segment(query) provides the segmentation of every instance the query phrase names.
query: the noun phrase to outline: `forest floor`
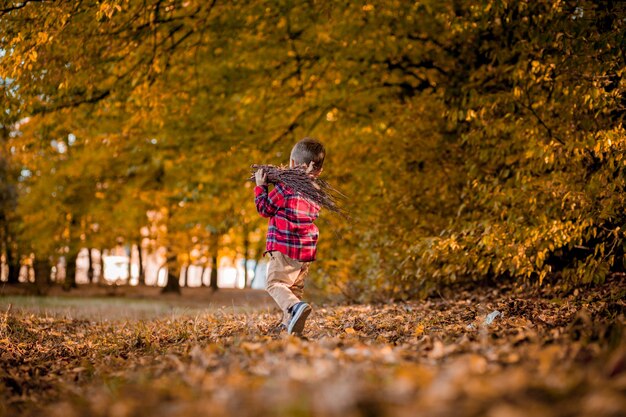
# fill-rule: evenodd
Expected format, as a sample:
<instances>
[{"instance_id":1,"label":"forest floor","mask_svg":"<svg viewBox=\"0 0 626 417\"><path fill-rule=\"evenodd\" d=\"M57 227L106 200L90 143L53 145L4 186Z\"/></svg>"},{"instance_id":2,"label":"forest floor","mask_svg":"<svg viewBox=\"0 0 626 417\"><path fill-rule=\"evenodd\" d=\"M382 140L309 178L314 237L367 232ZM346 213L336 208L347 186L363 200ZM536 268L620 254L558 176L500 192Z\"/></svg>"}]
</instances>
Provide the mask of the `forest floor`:
<instances>
[{"instance_id":1,"label":"forest floor","mask_svg":"<svg viewBox=\"0 0 626 417\"><path fill-rule=\"evenodd\" d=\"M175 301L121 297L90 297L80 302L74 297L55 296L55 302L45 306L31 298L5 294L0 300L0 416L198 416L458 416L626 416L626 352L625 313L626 281L616 278L599 287L558 297L545 291L524 292L509 288L454 289L424 301L375 305L315 305L303 339L271 332L279 316L261 293L240 294L255 300L238 309L235 295L223 293L224 304L191 301L185 311L183 297ZM163 303L163 310L145 311L135 305L143 303ZM96 304L95 310L81 313L88 304Z\"/></svg>"}]
</instances>

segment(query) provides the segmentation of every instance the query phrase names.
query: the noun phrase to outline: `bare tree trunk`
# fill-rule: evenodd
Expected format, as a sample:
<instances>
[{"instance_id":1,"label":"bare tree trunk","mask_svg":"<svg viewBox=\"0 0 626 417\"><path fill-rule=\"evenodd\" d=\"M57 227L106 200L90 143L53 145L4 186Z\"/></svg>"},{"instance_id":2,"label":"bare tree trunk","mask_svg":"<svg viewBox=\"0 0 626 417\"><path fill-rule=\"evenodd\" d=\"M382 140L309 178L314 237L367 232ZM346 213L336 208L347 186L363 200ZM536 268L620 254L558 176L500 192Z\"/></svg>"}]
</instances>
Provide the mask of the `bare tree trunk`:
<instances>
[{"instance_id":1,"label":"bare tree trunk","mask_svg":"<svg viewBox=\"0 0 626 417\"><path fill-rule=\"evenodd\" d=\"M165 287L162 289L162 293L174 293L181 294L179 281L180 275L180 266L177 261L177 256L171 252L170 248L168 248L167 255L167 279Z\"/></svg>"},{"instance_id":2,"label":"bare tree trunk","mask_svg":"<svg viewBox=\"0 0 626 417\"><path fill-rule=\"evenodd\" d=\"M218 260L219 240L219 236L218 232L213 234L212 255L211 254L212 265L210 279L210 288L214 291L218 291Z\"/></svg>"},{"instance_id":3,"label":"bare tree trunk","mask_svg":"<svg viewBox=\"0 0 626 417\"><path fill-rule=\"evenodd\" d=\"M189 264L187 264L181 271L181 278L182 282L181 286L183 287L187 287L188 285L188 278Z\"/></svg>"},{"instance_id":4,"label":"bare tree trunk","mask_svg":"<svg viewBox=\"0 0 626 417\"><path fill-rule=\"evenodd\" d=\"M7 245L7 243L8 239L4 235L2 241L0 245L0 281L2 281L4 277L5 273L5 261L8 265L8 255L6 255ZM4 256L5 254L4 259L3 258L3 254Z\"/></svg>"},{"instance_id":5,"label":"bare tree trunk","mask_svg":"<svg viewBox=\"0 0 626 417\"><path fill-rule=\"evenodd\" d=\"M16 284L19 282L20 260L19 254L14 254L12 248L12 244L9 232L8 224L5 221L4 228L4 233L3 233L5 248L6 261L8 269L8 277L7 282L10 284Z\"/></svg>"},{"instance_id":6,"label":"bare tree trunk","mask_svg":"<svg viewBox=\"0 0 626 417\"><path fill-rule=\"evenodd\" d=\"M104 258L103 254L105 250L101 248L100 251L100 257L99 261L100 265L100 271L98 279L98 283L101 284L105 284L105 280L104 276L105 271Z\"/></svg>"},{"instance_id":7,"label":"bare tree trunk","mask_svg":"<svg viewBox=\"0 0 626 417\"><path fill-rule=\"evenodd\" d=\"M12 255L10 249L7 249L8 278L7 282L11 284L15 284L19 283L19 276L21 265L20 258L19 254Z\"/></svg>"},{"instance_id":8,"label":"bare tree trunk","mask_svg":"<svg viewBox=\"0 0 626 417\"><path fill-rule=\"evenodd\" d=\"M167 234L166 239L167 243L166 248L166 259L167 273L166 284L162 290L162 293L174 293L179 294L181 293L179 280L181 270L177 255L174 251L174 248L172 244L172 238L170 226L170 222L174 208L172 207L167 210L166 225Z\"/></svg>"},{"instance_id":9,"label":"bare tree trunk","mask_svg":"<svg viewBox=\"0 0 626 417\"><path fill-rule=\"evenodd\" d=\"M206 284L204 280L204 274L207 268L209 268L209 263L208 261L204 264L203 265L203 271L201 281L201 286L204 287L208 287L210 286L210 282L211 272L209 272L209 284Z\"/></svg>"},{"instance_id":10,"label":"bare tree trunk","mask_svg":"<svg viewBox=\"0 0 626 417\"><path fill-rule=\"evenodd\" d=\"M203 278L205 270L205 266L203 265L201 265L200 278L200 285L201 287L204 286L204 282Z\"/></svg>"},{"instance_id":11,"label":"bare tree trunk","mask_svg":"<svg viewBox=\"0 0 626 417\"><path fill-rule=\"evenodd\" d=\"M90 283L94 283L94 272L92 258L92 252L91 248L88 248L88 261L87 278Z\"/></svg>"},{"instance_id":12,"label":"bare tree trunk","mask_svg":"<svg viewBox=\"0 0 626 417\"><path fill-rule=\"evenodd\" d=\"M138 281L138 285L145 285L145 274L143 264L143 256L141 244L142 244L142 238L140 237L137 244L138 254L139 272Z\"/></svg>"},{"instance_id":13,"label":"bare tree trunk","mask_svg":"<svg viewBox=\"0 0 626 417\"><path fill-rule=\"evenodd\" d=\"M129 244L128 263L128 277L127 281L128 285L130 285L132 277L132 244Z\"/></svg>"},{"instance_id":14,"label":"bare tree trunk","mask_svg":"<svg viewBox=\"0 0 626 417\"><path fill-rule=\"evenodd\" d=\"M63 285L63 290L68 291L73 288L77 288L76 279L76 265L77 253L71 252L66 255L66 266L65 277Z\"/></svg>"},{"instance_id":15,"label":"bare tree trunk","mask_svg":"<svg viewBox=\"0 0 626 417\"><path fill-rule=\"evenodd\" d=\"M256 278L257 278L256 269L258 265L258 261L255 260L254 268L253 269L254 275L250 283L250 288L252 288L252 286Z\"/></svg>"},{"instance_id":16,"label":"bare tree trunk","mask_svg":"<svg viewBox=\"0 0 626 417\"><path fill-rule=\"evenodd\" d=\"M4 261L2 258L2 255L6 252L5 251L1 252L0 253L0 280L1 282L5 274L5 264L6 256Z\"/></svg>"},{"instance_id":17,"label":"bare tree trunk","mask_svg":"<svg viewBox=\"0 0 626 417\"><path fill-rule=\"evenodd\" d=\"M36 257L34 262L35 282L35 287L37 295L43 295L47 293L48 288L50 284L51 264L50 259L46 257ZM28 270L27 273L28 276Z\"/></svg>"},{"instance_id":18,"label":"bare tree trunk","mask_svg":"<svg viewBox=\"0 0 626 417\"><path fill-rule=\"evenodd\" d=\"M218 284L218 275L217 258L218 257L214 256L210 259L212 259L212 265L210 277L210 282L209 286L213 291L217 291L219 289Z\"/></svg>"},{"instance_id":19,"label":"bare tree trunk","mask_svg":"<svg viewBox=\"0 0 626 417\"><path fill-rule=\"evenodd\" d=\"M0 244L0 281L2 281L5 273L5 261L9 257L5 256L3 261L3 256L6 252L6 247L8 243L8 237L6 236L6 232L7 228L3 226L1 236L2 234L2 241ZM0 219L2 222L2 224L6 223L3 215L0 212Z\"/></svg>"},{"instance_id":20,"label":"bare tree trunk","mask_svg":"<svg viewBox=\"0 0 626 417\"><path fill-rule=\"evenodd\" d=\"M76 264L77 258L81 245L78 236L77 228L81 225L78 217L69 213L69 222L68 226L69 232L66 243L69 250L65 257L66 259L66 266L65 277L63 285L63 289L66 291L77 287L76 280Z\"/></svg>"}]
</instances>

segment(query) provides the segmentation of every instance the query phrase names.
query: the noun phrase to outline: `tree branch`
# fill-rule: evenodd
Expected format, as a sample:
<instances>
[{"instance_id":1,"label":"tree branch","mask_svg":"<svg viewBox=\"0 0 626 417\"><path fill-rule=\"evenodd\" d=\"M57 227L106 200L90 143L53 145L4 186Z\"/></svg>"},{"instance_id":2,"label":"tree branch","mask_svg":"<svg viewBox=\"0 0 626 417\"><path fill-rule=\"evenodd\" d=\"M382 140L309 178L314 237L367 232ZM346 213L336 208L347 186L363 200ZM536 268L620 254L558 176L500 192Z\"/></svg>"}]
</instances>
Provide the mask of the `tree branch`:
<instances>
[{"instance_id":1,"label":"tree branch","mask_svg":"<svg viewBox=\"0 0 626 417\"><path fill-rule=\"evenodd\" d=\"M0 17L13 11L18 10L23 8L29 3L43 3L47 1L48 0L25 0L21 2L20 2L9 7L6 7L2 9L0 9Z\"/></svg>"},{"instance_id":2,"label":"tree branch","mask_svg":"<svg viewBox=\"0 0 626 417\"><path fill-rule=\"evenodd\" d=\"M565 142L557 136L553 134L552 130L541 118L532 107L532 105L527 105L521 101L517 100L518 104L530 111L530 112L544 129L545 129L548 134L549 138L554 139L558 142L563 145L565 145Z\"/></svg>"},{"instance_id":3,"label":"tree branch","mask_svg":"<svg viewBox=\"0 0 626 417\"><path fill-rule=\"evenodd\" d=\"M98 102L106 98L111 94L111 90L109 89L102 91L98 92L92 96L50 106L42 106L33 110L33 115L61 110L67 108L77 107L83 104L93 104Z\"/></svg>"}]
</instances>

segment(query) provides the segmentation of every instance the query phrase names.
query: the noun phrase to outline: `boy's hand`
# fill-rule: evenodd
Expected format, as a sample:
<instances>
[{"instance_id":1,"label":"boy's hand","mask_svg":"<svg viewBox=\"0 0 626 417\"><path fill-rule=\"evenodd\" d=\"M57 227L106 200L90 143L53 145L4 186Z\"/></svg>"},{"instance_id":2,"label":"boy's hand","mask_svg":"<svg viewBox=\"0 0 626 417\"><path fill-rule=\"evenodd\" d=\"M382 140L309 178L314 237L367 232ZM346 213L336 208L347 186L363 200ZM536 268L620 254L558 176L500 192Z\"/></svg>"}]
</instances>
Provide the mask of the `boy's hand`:
<instances>
[{"instance_id":1,"label":"boy's hand","mask_svg":"<svg viewBox=\"0 0 626 417\"><path fill-rule=\"evenodd\" d=\"M258 186L262 186L266 185L266 183L267 173L264 173L263 169L260 169L256 171L255 176L256 185Z\"/></svg>"}]
</instances>

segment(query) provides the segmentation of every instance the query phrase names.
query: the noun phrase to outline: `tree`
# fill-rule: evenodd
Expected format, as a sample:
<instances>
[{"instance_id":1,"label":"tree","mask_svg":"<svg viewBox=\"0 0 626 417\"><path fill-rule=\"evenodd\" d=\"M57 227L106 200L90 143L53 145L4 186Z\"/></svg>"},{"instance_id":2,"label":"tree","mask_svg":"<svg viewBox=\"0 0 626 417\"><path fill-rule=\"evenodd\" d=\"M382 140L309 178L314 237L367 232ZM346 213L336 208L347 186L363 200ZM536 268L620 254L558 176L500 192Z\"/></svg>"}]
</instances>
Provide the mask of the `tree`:
<instances>
[{"instance_id":1,"label":"tree","mask_svg":"<svg viewBox=\"0 0 626 417\"><path fill-rule=\"evenodd\" d=\"M2 239L0 245L0 254L5 253L8 269L8 281L16 284L19 272L19 256L14 256L15 245L13 232L10 228L11 221L14 217L14 213L17 202L17 188L14 184L10 182L11 175L7 161L0 155L0 236ZM0 276L4 275L0 269Z\"/></svg>"},{"instance_id":2,"label":"tree","mask_svg":"<svg viewBox=\"0 0 626 417\"><path fill-rule=\"evenodd\" d=\"M0 9L1 48L0 73L12 123L29 116L20 128L15 166L25 166L35 174L25 182L21 206L26 226L39 215L35 201L48 201L54 215L41 224L41 233L25 232L26 241L58 239L54 249L114 235L135 239L148 210L162 211L164 224L159 242L168 247L168 287L175 288L187 253L199 242L211 250L215 274L220 245L244 246L253 211L251 190L243 185L250 163L286 163L290 147L303 135L319 136L328 148L325 176L352 198L346 203L354 221L345 222L322 213L318 284L334 286L349 297L373 296L405 298L425 294L435 285L462 280L495 280L507 278L540 284L546 279L573 284L602 281L609 272L622 269L624 213L623 55L621 51L626 13L622 3L539 1L528 3L429 1L416 3L391 0L375 4L255 1L240 3L111 0L98 3L27 3L24 7ZM78 140L64 154L49 151L50 140L65 140L71 132ZM84 198L107 183L106 202ZM98 235L87 230L94 223L102 226ZM244 239L221 239L235 233L244 234ZM54 186L61 197L45 195ZM89 173L79 169L89 160ZM99 158L90 162L88 149Z\"/></svg>"}]
</instances>

